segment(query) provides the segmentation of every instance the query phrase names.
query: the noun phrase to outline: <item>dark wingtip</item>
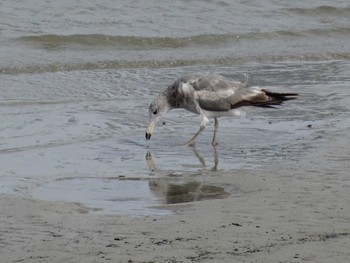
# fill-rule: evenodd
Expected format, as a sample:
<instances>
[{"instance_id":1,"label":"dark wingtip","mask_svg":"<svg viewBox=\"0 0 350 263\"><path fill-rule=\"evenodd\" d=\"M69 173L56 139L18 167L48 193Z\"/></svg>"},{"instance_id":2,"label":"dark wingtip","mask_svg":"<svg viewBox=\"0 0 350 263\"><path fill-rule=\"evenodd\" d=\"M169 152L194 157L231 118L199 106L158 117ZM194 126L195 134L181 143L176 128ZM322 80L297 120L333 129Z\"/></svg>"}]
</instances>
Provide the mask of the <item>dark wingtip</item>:
<instances>
[{"instance_id":1,"label":"dark wingtip","mask_svg":"<svg viewBox=\"0 0 350 263\"><path fill-rule=\"evenodd\" d=\"M146 138L146 140L150 140L151 136L151 134L146 132L145 136Z\"/></svg>"},{"instance_id":2,"label":"dark wingtip","mask_svg":"<svg viewBox=\"0 0 350 263\"><path fill-rule=\"evenodd\" d=\"M284 101L293 100L297 99L299 94L295 93L280 93L272 92L266 89L262 89L263 92L273 100L269 102L271 103L269 104L279 104L283 102Z\"/></svg>"}]
</instances>

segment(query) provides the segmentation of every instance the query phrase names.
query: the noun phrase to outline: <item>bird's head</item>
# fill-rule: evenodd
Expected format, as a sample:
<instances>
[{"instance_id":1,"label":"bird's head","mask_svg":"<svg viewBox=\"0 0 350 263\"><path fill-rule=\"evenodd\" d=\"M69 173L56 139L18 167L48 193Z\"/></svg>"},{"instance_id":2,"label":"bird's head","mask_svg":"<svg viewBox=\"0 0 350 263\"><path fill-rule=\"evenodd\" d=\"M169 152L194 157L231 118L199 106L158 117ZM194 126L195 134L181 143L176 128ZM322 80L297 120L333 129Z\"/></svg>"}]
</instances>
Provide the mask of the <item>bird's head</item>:
<instances>
[{"instance_id":1,"label":"bird's head","mask_svg":"<svg viewBox=\"0 0 350 263\"><path fill-rule=\"evenodd\" d=\"M162 117L168 113L170 109L171 109L164 93L162 93L157 96L152 102L149 107L149 125L146 132L146 138L148 141L151 137L154 129L157 123Z\"/></svg>"}]
</instances>

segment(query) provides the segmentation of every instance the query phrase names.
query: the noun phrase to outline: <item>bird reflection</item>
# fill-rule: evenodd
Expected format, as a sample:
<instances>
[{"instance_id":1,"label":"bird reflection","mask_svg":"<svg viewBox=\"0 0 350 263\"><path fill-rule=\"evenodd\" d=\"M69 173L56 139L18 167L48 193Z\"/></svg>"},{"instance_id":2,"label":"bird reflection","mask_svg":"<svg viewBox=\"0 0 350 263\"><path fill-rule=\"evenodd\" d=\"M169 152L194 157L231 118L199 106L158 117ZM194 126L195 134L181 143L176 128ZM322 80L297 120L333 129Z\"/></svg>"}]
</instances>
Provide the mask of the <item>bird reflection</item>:
<instances>
[{"instance_id":1,"label":"bird reflection","mask_svg":"<svg viewBox=\"0 0 350 263\"><path fill-rule=\"evenodd\" d=\"M150 171L153 172L157 170L156 166L155 161L151 152L149 150L146 154L145 158ZM207 170L207 168L206 163L204 159L199 153L196 147L194 146L190 147L195 157L199 160L201 167L202 170ZM210 169L209 170L213 171L217 171L218 167L219 160L217 148L214 145L213 150L214 162L214 166Z\"/></svg>"},{"instance_id":2,"label":"bird reflection","mask_svg":"<svg viewBox=\"0 0 350 263\"><path fill-rule=\"evenodd\" d=\"M206 169L206 166L204 158L201 157L195 146L191 147L190 147L194 154L201 164L202 168L202 169ZM214 154L214 165L211 169L212 171L216 171L217 170L218 162L219 162L218 158L218 154L216 146L213 146Z\"/></svg>"},{"instance_id":3,"label":"bird reflection","mask_svg":"<svg viewBox=\"0 0 350 263\"><path fill-rule=\"evenodd\" d=\"M145 158L150 171L153 172L156 170L156 167L154 159L150 151L149 150L146 154L146 157Z\"/></svg>"},{"instance_id":4,"label":"bird reflection","mask_svg":"<svg viewBox=\"0 0 350 263\"><path fill-rule=\"evenodd\" d=\"M182 176L180 181L176 176L172 175L172 178L155 178L150 180L149 183L150 190L161 200L166 204L182 203L187 202L206 200L211 199L220 199L225 198L230 195L223 187L219 186L205 184L199 181L193 180L193 176L189 181L184 182ZM149 150L146 154L145 158L150 171L153 172L157 170L155 162L152 154ZM194 154L199 161L202 169L206 171L206 166L204 158L201 156L195 147L191 147ZM218 162L218 154L215 146L214 148L214 166L209 170L215 171L217 170Z\"/></svg>"},{"instance_id":5,"label":"bird reflection","mask_svg":"<svg viewBox=\"0 0 350 263\"><path fill-rule=\"evenodd\" d=\"M187 202L200 201L212 199L222 199L227 197L231 194L225 190L222 186L208 185L204 184L198 181L190 181L185 183L171 182L163 177L158 179L154 179L149 181L149 187L152 192L161 200L166 204L184 203Z\"/></svg>"}]
</instances>

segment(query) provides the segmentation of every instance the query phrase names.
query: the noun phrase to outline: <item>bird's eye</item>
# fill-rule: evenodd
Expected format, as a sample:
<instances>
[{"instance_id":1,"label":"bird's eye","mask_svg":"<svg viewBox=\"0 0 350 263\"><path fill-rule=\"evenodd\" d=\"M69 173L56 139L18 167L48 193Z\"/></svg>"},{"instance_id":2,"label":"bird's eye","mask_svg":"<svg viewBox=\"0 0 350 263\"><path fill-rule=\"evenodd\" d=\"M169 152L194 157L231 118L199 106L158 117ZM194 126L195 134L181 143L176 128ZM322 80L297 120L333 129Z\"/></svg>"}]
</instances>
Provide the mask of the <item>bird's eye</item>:
<instances>
[{"instance_id":1,"label":"bird's eye","mask_svg":"<svg viewBox=\"0 0 350 263\"><path fill-rule=\"evenodd\" d=\"M158 112L158 110L154 110L153 113L155 116Z\"/></svg>"}]
</instances>

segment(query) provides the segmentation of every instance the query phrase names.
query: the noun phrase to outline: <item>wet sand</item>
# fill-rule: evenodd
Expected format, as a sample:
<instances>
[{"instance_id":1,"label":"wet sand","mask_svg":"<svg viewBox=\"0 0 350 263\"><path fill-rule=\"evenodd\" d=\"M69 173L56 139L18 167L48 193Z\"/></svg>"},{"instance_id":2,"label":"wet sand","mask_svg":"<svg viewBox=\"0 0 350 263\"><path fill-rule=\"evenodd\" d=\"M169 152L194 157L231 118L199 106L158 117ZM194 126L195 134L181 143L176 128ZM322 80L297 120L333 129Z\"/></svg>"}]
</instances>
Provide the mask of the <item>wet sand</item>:
<instances>
[{"instance_id":1,"label":"wet sand","mask_svg":"<svg viewBox=\"0 0 350 263\"><path fill-rule=\"evenodd\" d=\"M132 217L100 214L76 204L56 202L39 201L13 194L1 194L0 203L0 223L1 227L0 244L1 262L201 262L348 262L350 258L350 213L349 192L350 188L348 143L350 139L347 127L327 135L311 150L298 161L274 163L267 167L254 170L239 169L234 172L223 172L215 180L216 184L237 186L241 193L222 199L167 205L160 209L172 210L174 214Z\"/></svg>"},{"instance_id":2,"label":"wet sand","mask_svg":"<svg viewBox=\"0 0 350 263\"><path fill-rule=\"evenodd\" d=\"M0 116L0 262L247 262L350 262L350 212L349 206L350 142L350 44L349 4L345 1L226 1L141 1L5 1L0 4ZM250 74L250 85L269 86L274 91L300 93L300 98L276 110L252 110L245 119L220 120L218 156L210 145L213 125L199 136L197 152L182 146L198 128L200 118L184 111L172 112L164 119L165 125L158 125L150 143L144 139L148 118L147 109L152 99L180 76L200 71L216 72L239 80L246 73ZM173 191L183 191L183 195L174 200Z\"/></svg>"}]
</instances>

